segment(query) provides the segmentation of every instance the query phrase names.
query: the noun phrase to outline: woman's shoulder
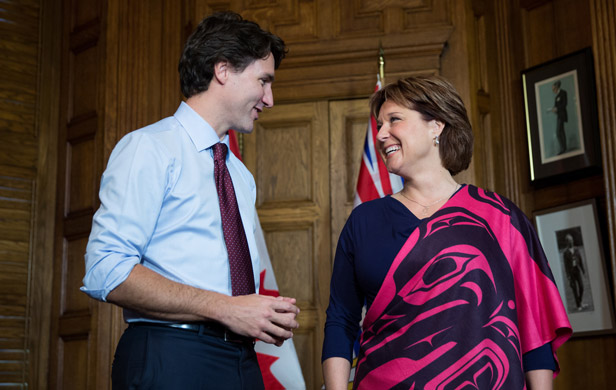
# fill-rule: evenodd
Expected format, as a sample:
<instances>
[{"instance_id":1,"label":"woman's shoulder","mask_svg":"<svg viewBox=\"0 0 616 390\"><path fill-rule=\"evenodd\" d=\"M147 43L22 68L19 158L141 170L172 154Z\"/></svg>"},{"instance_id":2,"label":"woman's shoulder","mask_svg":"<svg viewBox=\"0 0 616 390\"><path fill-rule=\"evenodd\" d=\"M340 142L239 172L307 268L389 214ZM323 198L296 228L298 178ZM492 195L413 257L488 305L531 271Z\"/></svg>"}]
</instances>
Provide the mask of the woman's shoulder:
<instances>
[{"instance_id":1,"label":"woman's shoulder","mask_svg":"<svg viewBox=\"0 0 616 390\"><path fill-rule=\"evenodd\" d=\"M467 183L466 188L467 188L466 195L477 202L490 205L495 211L500 211L500 213L492 214L493 217L499 214L512 221L519 221L513 224L516 225L520 222L526 223L529 219L521 209L511 200L505 196L499 193L479 187Z\"/></svg>"},{"instance_id":2,"label":"woman's shoulder","mask_svg":"<svg viewBox=\"0 0 616 390\"><path fill-rule=\"evenodd\" d=\"M356 218L370 218L376 216L386 216L395 213L400 213L401 208L407 209L401 203L388 194L387 196L364 202L354 208L351 213L351 217Z\"/></svg>"},{"instance_id":3,"label":"woman's shoulder","mask_svg":"<svg viewBox=\"0 0 616 390\"><path fill-rule=\"evenodd\" d=\"M358 212L363 212L376 209L381 208L392 201L396 201L389 195L386 196L367 201L360 204L356 206L353 210L353 212L360 211Z\"/></svg>"},{"instance_id":4,"label":"woman's shoulder","mask_svg":"<svg viewBox=\"0 0 616 390\"><path fill-rule=\"evenodd\" d=\"M518 207L515 203L505 196L497 192L486 189L469 184L465 184L467 195L479 201L493 202L499 205L499 203L508 208L513 208L518 209Z\"/></svg>"}]
</instances>

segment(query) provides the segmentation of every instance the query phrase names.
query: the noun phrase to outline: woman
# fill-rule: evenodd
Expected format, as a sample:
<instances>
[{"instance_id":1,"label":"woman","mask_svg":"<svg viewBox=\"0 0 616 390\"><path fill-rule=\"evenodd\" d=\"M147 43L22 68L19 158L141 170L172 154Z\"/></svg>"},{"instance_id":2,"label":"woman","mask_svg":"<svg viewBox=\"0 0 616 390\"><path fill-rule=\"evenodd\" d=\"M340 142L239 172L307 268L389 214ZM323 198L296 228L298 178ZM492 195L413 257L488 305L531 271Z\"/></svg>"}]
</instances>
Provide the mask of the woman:
<instances>
[{"instance_id":1,"label":"woman","mask_svg":"<svg viewBox=\"0 0 616 390\"><path fill-rule=\"evenodd\" d=\"M441 77L409 77L387 86L373 95L369 104L378 124L378 147L389 171L404 178L404 189L393 195L362 204L353 211L340 236L333 271L323 350L323 371L327 389L346 389L349 376L353 342L358 332L364 301L368 308L363 324L354 388L363 389L403 388L408 389L455 388L504 389L549 389L558 370L554 352L571 335L571 328L540 243L529 221L515 205L505 198L470 185L459 185L452 177L469 166L472 153L473 135L464 105L453 86Z\"/></svg>"}]
</instances>

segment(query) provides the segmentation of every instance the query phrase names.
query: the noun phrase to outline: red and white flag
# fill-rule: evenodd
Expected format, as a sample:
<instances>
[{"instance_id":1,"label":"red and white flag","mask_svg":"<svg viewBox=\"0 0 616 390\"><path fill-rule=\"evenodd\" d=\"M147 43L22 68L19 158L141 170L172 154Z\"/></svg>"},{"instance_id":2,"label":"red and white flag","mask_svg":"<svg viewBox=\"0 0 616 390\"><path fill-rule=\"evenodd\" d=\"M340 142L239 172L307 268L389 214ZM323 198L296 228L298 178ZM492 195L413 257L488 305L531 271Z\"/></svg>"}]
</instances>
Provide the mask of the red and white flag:
<instances>
[{"instance_id":1,"label":"red and white flag","mask_svg":"<svg viewBox=\"0 0 616 390\"><path fill-rule=\"evenodd\" d=\"M367 129L359 175L358 178L354 203L355 207L361 203L395 193L402 189L403 183L401 177L388 172L386 167L376 148L378 131L375 118L371 116ZM374 91L381 89L381 80L377 74L377 83Z\"/></svg>"},{"instance_id":2,"label":"red and white flag","mask_svg":"<svg viewBox=\"0 0 616 390\"><path fill-rule=\"evenodd\" d=\"M293 340L291 339L285 341L281 347L259 341L255 345L255 351L256 351L266 390L305 390L306 388L296 351L294 347ZM257 219L256 224L256 232L255 237L260 260L260 285L259 294L277 297L279 293L273 270L267 249L262 229L256 213L255 214ZM241 160L242 159L235 131L231 130L229 133L229 142L231 151Z\"/></svg>"}]
</instances>

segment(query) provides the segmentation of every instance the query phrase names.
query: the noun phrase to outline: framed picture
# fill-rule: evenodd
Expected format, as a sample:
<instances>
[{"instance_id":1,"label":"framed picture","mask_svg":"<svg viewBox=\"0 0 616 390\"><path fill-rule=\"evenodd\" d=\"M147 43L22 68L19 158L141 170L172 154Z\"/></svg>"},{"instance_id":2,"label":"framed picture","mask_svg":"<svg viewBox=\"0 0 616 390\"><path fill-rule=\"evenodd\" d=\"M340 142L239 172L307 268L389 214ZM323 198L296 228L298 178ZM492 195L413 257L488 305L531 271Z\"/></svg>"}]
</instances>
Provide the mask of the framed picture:
<instances>
[{"instance_id":1,"label":"framed picture","mask_svg":"<svg viewBox=\"0 0 616 390\"><path fill-rule=\"evenodd\" d=\"M592 53L591 48L582 50L523 71L522 75L527 134L529 152L531 181L535 184L549 179L558 180L573 172L584 173L589 170L600 170L601 162L596 103L596 97Z\"/></svg>"},{"instance_id":2,"label":"framed picture","mask_svg":"<svg viewBox=\"0 0 616 390\"><path fill-rule=\"evenodd\" d=\"M546 254L575 335L580 335L613 332L615 326L614 313L606 270L606 266L600 232L597 221L596 203L593 199L539 212L534 215L538 235Z\"/></svg>"}]
</instances>

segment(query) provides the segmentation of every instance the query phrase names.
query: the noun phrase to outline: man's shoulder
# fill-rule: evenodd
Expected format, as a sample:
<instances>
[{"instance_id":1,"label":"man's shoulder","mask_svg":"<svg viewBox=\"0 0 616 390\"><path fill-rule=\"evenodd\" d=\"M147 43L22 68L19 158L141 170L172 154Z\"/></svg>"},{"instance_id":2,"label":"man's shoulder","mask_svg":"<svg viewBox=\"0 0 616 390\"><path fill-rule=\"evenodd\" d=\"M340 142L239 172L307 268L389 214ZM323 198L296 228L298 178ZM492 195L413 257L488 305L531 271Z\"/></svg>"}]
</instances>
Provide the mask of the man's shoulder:
<instances>
[{"instance_id":1,"label":"man's shoulder","mask_svg":"<svg viewBox=\"0 0 616 390\"><path fill-rule=\"evenodd\" d=\"M178 137L178 130L181 126L177 119L171 116L160 120L159 121L132 131L122 137L122 142L143 142L155 144L166 149L176 143L180 142L180 137Z\"/></svg>"},{"instance_id":2,"label":"man's shoulder","mask_svg":"<svg viewBox=\"0 0 616 390\"><path fill-rule=\"evenodd\" d=\"M175 132L180 125L179 121L173 116L169 116L156 122L130 132L126 135L138 136L163 137L169 133Z\"/></svg>"}]
</instances>

